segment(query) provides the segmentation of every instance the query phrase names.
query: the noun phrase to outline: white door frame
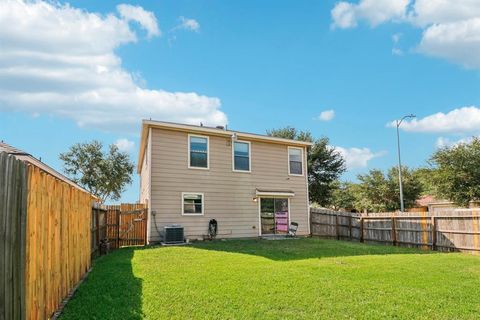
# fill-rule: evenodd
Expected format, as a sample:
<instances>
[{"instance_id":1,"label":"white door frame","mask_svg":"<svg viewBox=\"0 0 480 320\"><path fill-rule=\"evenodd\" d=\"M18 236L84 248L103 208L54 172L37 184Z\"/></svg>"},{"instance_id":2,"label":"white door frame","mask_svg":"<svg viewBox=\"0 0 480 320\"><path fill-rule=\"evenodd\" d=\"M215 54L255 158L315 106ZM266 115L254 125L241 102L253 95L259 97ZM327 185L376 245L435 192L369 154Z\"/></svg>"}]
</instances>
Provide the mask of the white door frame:
<instances>
[{"instance_id":1,"label":"white door frame","mask_svg":"<svg viewBox=\"0 0 480 320\"><path fill-rule=\"evenodd\" d=\"M291 216L291 208L290 197L287 197L279 195L280 196L268 196L258 197L258 219L259 217L258 234L260 238L262 235L261 215L261 202L262 198L281 199L287 199L288 211L288 221L287 225L289 229L291 221L290 214Z\"/></svg>"}]
</instances>

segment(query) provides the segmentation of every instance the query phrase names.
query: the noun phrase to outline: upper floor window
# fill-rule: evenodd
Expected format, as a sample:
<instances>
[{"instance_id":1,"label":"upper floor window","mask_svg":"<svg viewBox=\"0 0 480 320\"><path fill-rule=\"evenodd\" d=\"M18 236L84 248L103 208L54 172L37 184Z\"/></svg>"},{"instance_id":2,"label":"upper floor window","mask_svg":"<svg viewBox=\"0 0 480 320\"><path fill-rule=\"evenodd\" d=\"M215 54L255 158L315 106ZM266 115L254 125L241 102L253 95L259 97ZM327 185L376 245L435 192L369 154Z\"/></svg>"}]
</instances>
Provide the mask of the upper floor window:
<instances>
[{"instance_id":1,"label":"upper floor window","mask_svg":"<svg viewBox=\"0 0 480 320\"><path fill-rule=\"evenodd\" d=\"M289 174L292 175L303 175L303 148L288 147L289 167Z\"/></svg>"},{"instance_id":2,"label":"upper floor window","mask_svg":"<svg viewBox=\"0 0 480 320\"><path fill-rule=\"evenodd\" d=\"M209 142L208 137L200 136L189 135L189 168L193 168L208 169L209 167Z\"/></svg>"},{"instance_id":3,"label":"upper floor window","mask_svg":"<svg viewBox=\"0 0 480 320\"><path fill-rule=\"evenodd\" d=\"M250 160L251 155L250 154L250 142L235 141L233 144L233 170L235 171L250 172L251 161Z\"/></svg>"}]
</instances>

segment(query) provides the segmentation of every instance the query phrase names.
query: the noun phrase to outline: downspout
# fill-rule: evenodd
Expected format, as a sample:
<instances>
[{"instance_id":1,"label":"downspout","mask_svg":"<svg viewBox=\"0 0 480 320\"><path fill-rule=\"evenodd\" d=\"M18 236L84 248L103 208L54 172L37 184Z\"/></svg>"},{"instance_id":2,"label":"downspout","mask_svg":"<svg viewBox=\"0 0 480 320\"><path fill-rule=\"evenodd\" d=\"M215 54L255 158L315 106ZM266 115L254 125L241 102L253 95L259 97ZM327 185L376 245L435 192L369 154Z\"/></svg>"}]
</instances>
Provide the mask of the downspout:
<instances>
[{"instance_id":1,"label":"downspout","mask_svg":"<svg viewBox=\"0 0 480 320\"><path fill-rule=\"evenodd\" d=\"M151 243L150 242L151 236L151 225L152 213L151 215L152 209L151 207L152 203L152 167L151 148L152 144L151 142L152 130L150 126L148 132L147 153L147 160L148 164L147 168L148 172L148 204L147 202L148 208L147 229L147 244Z\"/></svg>"},{"instance_id":2,"label":"downspout","mask_svg":"<svg viewBox=\"0 0 480 320\"><path fill-rule=\"evenodd\" d=\"M305 166L305 171L306 191L306 200L307 208L308 224L307 222L308 230L308 234L311 235L311 223L310 218L311 220L310 213L309 193L308 173L308 147L305 147L305 162L304 160Z\"/></svg>"}]
</instances>

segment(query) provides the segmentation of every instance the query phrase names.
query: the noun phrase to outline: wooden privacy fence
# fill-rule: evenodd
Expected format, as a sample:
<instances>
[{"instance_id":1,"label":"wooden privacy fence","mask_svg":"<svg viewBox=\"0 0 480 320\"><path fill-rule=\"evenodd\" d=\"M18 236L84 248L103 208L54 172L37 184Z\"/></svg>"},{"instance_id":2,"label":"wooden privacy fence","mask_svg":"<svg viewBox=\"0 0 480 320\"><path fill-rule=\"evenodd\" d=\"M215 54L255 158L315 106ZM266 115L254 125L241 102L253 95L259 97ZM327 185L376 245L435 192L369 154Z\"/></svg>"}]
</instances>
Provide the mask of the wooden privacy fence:
<instances>
[{"instance_id":1,"label":"wooden privacy fence","mask_svg":"<svg viewBox=\"0 0 480 320\"><path fill-rule=\"evenodd\" d=\"M123 204L119 205L112 205L106 206L107 211L106 215L107 231L107 238L110 244L111 249L119 248L123 246L127 246L146 245L147 229L147 206L144 204Z\"/></svg>"},{"instance_id":2,"label":"wooden privacy fence","mask_svg":"<svg viewBox=\"0 0 480 320\"><path fill-rule=\"evenodd\" d=\"M5 153L0 153L0 319L17 319L25 317L25 311L22 307L25 303L25 279L23 276L25 269L25 253L26 229L27 195L28 171L24 163Z\"/></svg>"},{"instance_id":3,"label":"wooden privacy fence","mask_svg":"<svg viewBox=\"0 0 480 320\"><path fill-rule=\"evenodd\" d=\"M312 236L331 237L338 239L353 240L364 242L386 243L394 245L415 247L443 251L455 251L480 252L480 210L470 209L453 210L433 213L425 212L395 213L379 213L364 215L354 213L340 212L323 209L317 209L311 208L311 226Z\"/></svg>"},{"instance_id":4,"label":"wooden privacy fence","mask_svg":"<svg viewBox=\"0 0 480 320\"><path fill-rule=\"evenodd\" d=\"M0 319L46 319L51 317L62 301L90 268L91 216L91 195L35 167L4 153L0 153L0 256L2 260L0 264Z\"/></svg>"}]
</instances>

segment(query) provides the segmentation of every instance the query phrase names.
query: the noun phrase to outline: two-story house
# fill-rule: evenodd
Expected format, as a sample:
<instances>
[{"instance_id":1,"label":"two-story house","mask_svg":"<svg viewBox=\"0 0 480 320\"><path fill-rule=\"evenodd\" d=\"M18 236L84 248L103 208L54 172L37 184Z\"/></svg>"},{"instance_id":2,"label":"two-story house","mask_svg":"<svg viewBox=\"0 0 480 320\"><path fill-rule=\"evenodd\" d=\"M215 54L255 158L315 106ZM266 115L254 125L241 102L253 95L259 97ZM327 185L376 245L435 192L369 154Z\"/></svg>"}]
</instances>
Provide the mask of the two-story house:
<instances>
[{"instance_id":1,"label":"two-story house","mask_svg":"<svg viewBox=\"0 0 480 320\"><path fill-rule=\"evenodd\" d=\"M309 211L307 165L307 149L312 143L228 130L222 127L217 128L144 120L142 124L142 128L138 167L140 178L140 201L148 204L149 212L147 231L147 238L150 243L160 241L160 233L164 226L177 223L184 227L186 239L200 239L207 234L209 220L214 219L218 222L218 238L229 238L254 237L275 234L285 234L291 221L299 224L297 235L309 235Z\"/></svg>"}]
</instances>

